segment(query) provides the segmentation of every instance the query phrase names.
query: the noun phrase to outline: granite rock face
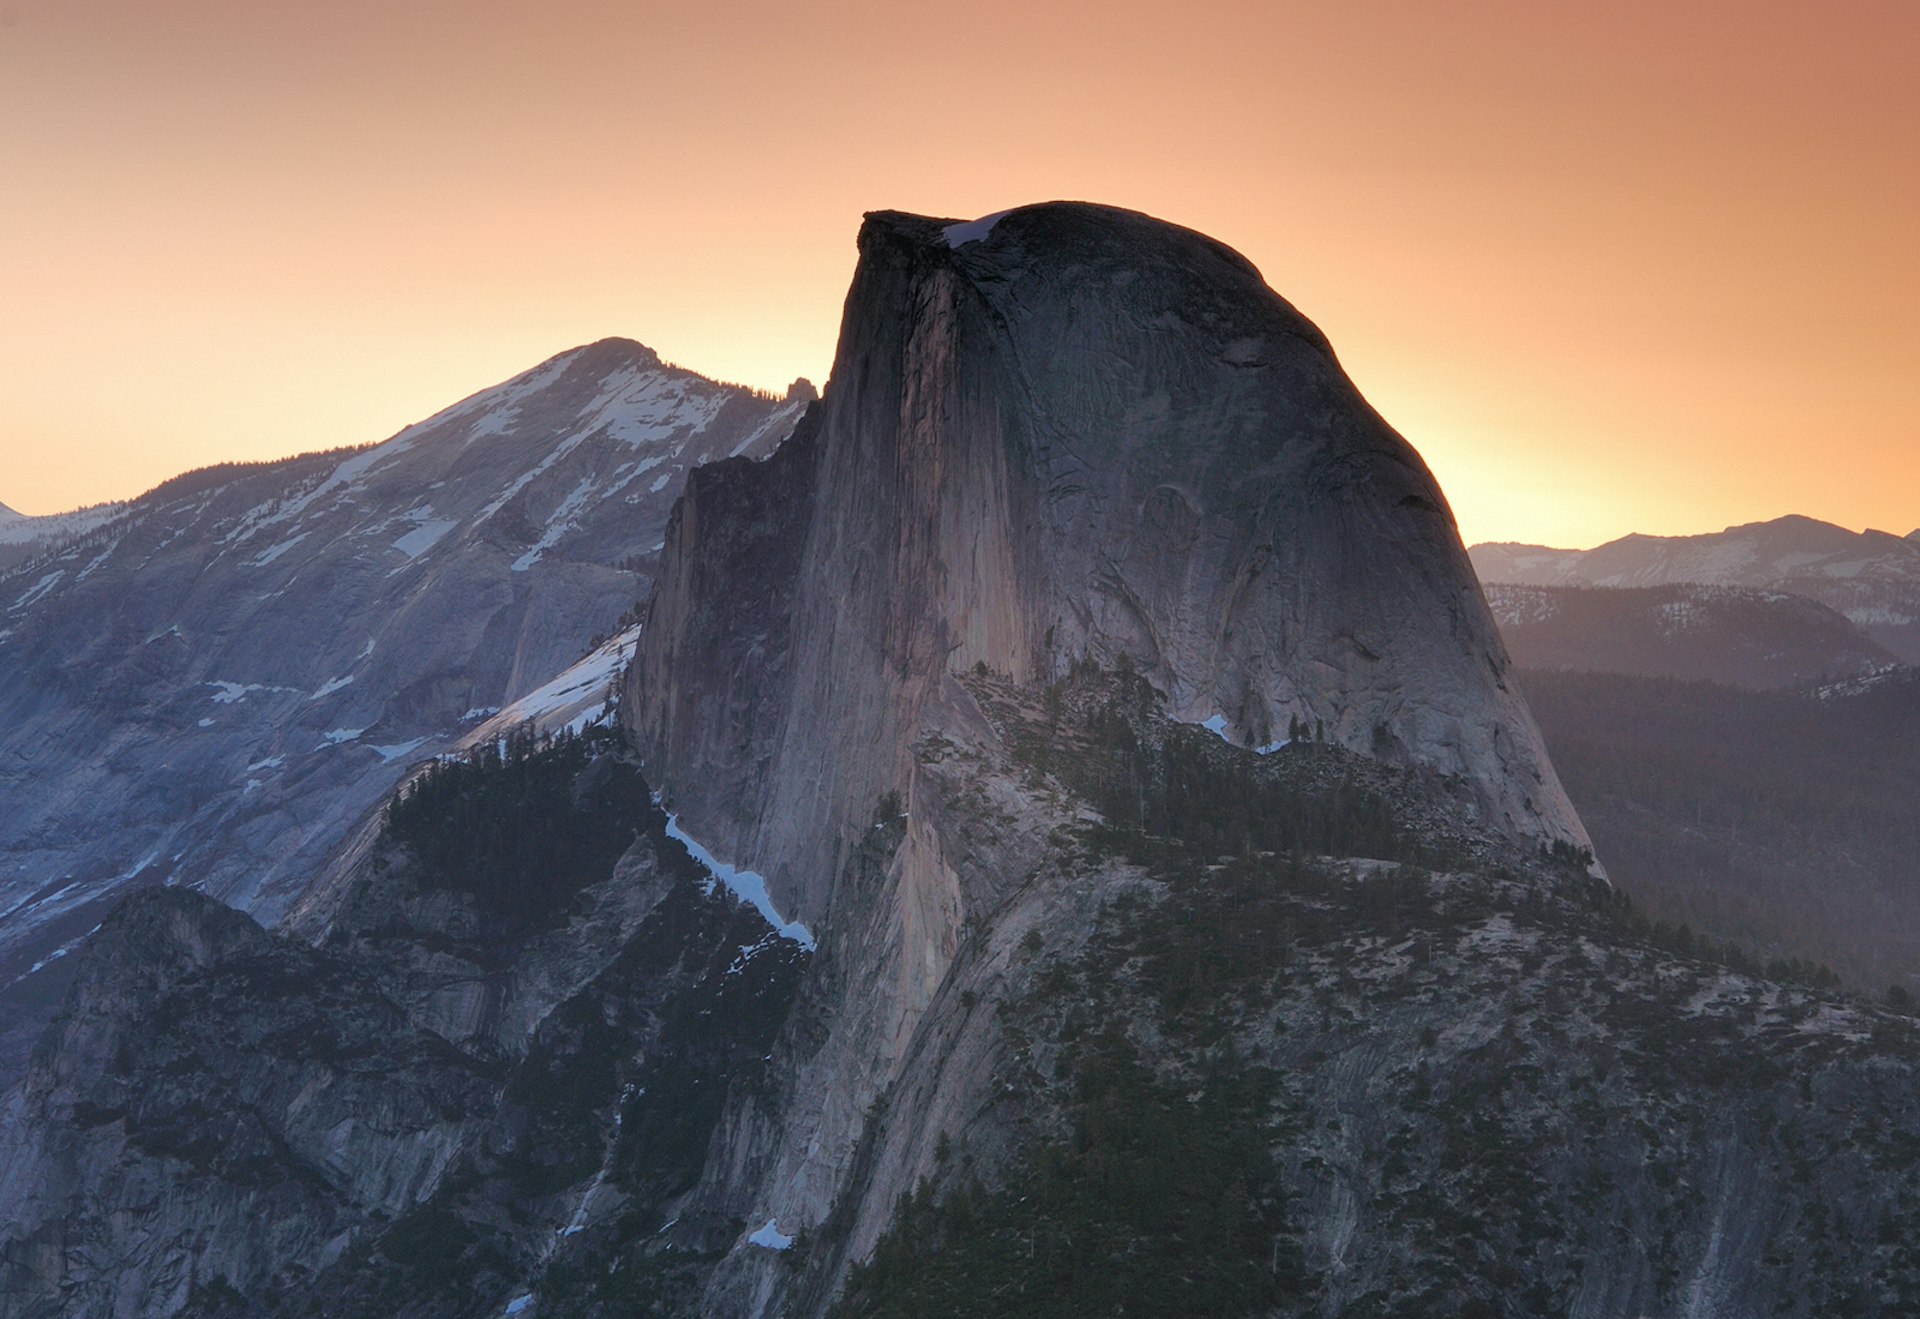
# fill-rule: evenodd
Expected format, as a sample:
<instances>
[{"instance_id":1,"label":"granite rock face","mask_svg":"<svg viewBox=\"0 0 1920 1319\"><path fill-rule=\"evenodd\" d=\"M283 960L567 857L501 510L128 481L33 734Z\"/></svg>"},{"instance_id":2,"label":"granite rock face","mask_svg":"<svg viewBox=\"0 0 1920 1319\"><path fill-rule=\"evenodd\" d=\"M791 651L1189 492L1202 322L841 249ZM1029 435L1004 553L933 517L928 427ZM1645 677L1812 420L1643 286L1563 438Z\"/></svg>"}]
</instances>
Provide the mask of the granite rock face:
<instances>
[{"instance_id":1,"label":"granite rock face","mask_svg":"<svg viewBox=\"0 0 1920 1319\"><path fill-rule=\"evenodd\" d=\"M895 983L912 821L886 813L850 847L840 919L809 953L706 877L677 846L624 751L602 736L480 771L394 816L312 943L178 889L134 894L87 944L66 1007L0 1112L0 1315L42 1317L713 1316L1078 1313L1092 1297L1215 1314L1464 1313L1494 1295L1546 1314L1895 1315L1920 1283L1920 1201L1911 1185L1920 1031L1913 1019L1654 949L1604 886L1471 824L1446 783L1320 743L1262 756L1161 716L1142 679L1082 670L1053 699L995 676L960 678L981 719L973 734L918 745L922 800L965 900L982 907L902 1040L876 1030ZM498 884L465 805L470 789L524 849L515 884ZM557 873L551 861L584 835L594 864Z\"/></svg>"},{"instance_id":2,"label":"granite rock face","mask_svg":"<svg viewBox=\"0 0 1920 1319\"><path fill-rule=\"evenodd\" d=\"M484 1067L420 1028L337 959L272 937L249 917L185 890L154 889L130 898L89 942L62 1017L45 1035L0 1124L7 1243L0 1261L0 1306L8 1314L132 1315L177 1313L213 1280L256 1286L292 1265L324 1262L370 1214L398 1215L432 1187L497 1086Z\"/></svg>"},{"instance_id":3,"label":"granite rock face","mask_svg":"<svg viewBox=\"0 0 1920 1319\"><path fill-rule=\"evenodd\" d=\"M732 454L765 454L783 439L805 406L714 383L667 365L633 341L610 340L570 351L369 448L188 473L128 505L0 527L35 536L36 557L0 573L0 944L0 1077L12 1076L64 986L60 960L130 885L190 885L275 924L350 829L420 760L453 746L495 711L534 691L581 656L646 594L668 512L692 466Z\"/></svg>"},{"instance_id":4,"label":"granite rock face","mask_svg":"<svg viewBox=\"0 0 1920 1319\"><path fill-rule=\"evenodd\" d=\"M869 1110L951 1025L954 968L973 930L1008 931L1010 903L1042 919L1032 856L1051 816L1006 783L991 805L1032 828L979 829L979 783L947 778L938 747L965 746L989 761L1006 753L969 684L987 676L1038 694L1092 670L1144 677L1175 721L1208 726L1239 747L1271 750L1294 734L1445 785L1456 811L1519 847L1581 853L1587 839L1548 762L1442 495L1416 453L1359 397L1321 334L1221 243L1138 214L1082 204L1044 204L971 225L884 212L867 217L831 382L790 443L764 463L730 462L696 472L669 525L657 587L620 713L663 800L712 851L765 874L783 915L826 932L800 1011L821 1033L790 1060L792 1105L776 1124L745 1122L734 1161L754 1174L713 1191L729 1212L815 1226L848 1202L861 1206L854 1238L869 1245L906 1170L848 1189ZM753 1309L768 1277L747 1266L716 1285L721 1308ZM871 840L896 828L895 848L876 860Z\"/></svg>"},{"instance_id":5,"label":"granite rock face","mask_svg":"<svg viewBox=\"0 0 1920 1319\"><path fill-rule=\"evenodd\" d=\"M909 788L908 745L930 713L956 701L952 676L980 667L1028 684L1057 681L1078 661L1131 665L1166 693L1174 718L1218 722L1237 744L1267 746L1302 725L1379 759L1465 778L1494 827L1543 841L1586 841L1508 676L1508 661L1440 491L1415 452L1364 403L1318 330L1267 287L1251 264L1214 240L1137 214L1081 204L1045 204L971 226L889 212L867 218L832 379L806 444L760 468L723 469L692 485L668 534L662 582L631 682L629 723L658 785L711 841L763 867L800 920L828 912L835 845L885 791ZM707 623L737 591L748 599L718 634Z\"/></svg>"}]
</instances>

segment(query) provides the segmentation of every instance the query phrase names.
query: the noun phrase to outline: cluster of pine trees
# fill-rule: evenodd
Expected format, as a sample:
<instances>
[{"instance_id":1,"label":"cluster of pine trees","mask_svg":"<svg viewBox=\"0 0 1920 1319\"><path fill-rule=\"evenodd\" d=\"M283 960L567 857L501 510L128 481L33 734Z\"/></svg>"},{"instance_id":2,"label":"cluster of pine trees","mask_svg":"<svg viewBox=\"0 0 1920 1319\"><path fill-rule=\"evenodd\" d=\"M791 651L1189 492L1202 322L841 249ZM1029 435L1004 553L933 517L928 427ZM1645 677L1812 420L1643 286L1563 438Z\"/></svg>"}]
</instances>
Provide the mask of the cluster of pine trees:
<instances>
[{"instance_id":1,"label":"cluster of pine trees","mask_svg":"<svg viewBox=\"0 0 1920 1319\"><path fill-rule=\"evenodd\" d=\"M488 742L464 757L436 762L406 785L388 807L388 835L412 853L422 886L457 889L473 895L490 934L498 937L560 922L576 891L604 877L631 844L651 808L648 790L638 770L618 753L618 736L603 728L542 738L525 728L500 742Z\"/></svg>"}]
</instances>

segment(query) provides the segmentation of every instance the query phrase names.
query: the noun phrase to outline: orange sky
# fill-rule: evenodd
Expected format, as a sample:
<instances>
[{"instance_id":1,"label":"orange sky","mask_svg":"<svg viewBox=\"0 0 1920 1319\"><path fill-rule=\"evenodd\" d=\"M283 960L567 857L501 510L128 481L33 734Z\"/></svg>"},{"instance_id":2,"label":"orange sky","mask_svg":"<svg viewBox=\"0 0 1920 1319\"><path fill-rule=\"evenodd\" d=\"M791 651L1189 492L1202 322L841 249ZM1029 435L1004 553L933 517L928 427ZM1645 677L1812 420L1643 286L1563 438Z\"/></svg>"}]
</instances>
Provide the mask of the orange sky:
<instances>
[{"instance_id":1,"label":"orange sky","mask_svg":"<svg viewBox=\"0 0 1920 1319\"><path fill-rule=\"evenodd\" d=\"M0 0L0 500L31 513L133 494L188 466L372 440L569 345L622 333L706 374L773 387L826 373L861 211L884 207L968 216L1048 197L1077 197L1139 208L1210 232L1240 249L1330 336L1364 393L1427 455L1468 537L1588 544L1630 531L1688 532L1795 511L1905 533L1920 521L1920 8L1909 0L1704 3L1100 3L804 4L723 0L672 8L589 0L263 4L253 0Z\"/></svg>"}]
</instances>

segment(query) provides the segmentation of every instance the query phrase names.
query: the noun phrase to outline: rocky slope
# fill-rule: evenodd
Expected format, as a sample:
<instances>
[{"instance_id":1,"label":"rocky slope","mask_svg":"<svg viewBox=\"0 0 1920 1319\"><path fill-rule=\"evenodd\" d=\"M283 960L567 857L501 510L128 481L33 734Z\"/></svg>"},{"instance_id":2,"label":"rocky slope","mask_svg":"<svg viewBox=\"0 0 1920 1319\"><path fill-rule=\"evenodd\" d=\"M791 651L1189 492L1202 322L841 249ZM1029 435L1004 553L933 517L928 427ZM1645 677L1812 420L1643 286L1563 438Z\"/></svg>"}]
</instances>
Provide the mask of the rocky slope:
<instances>
[{"instance_id":1,"label":"rocky slope","mask_svg":"<svg viewBox=\"0 0 1920 1319\"><path fill-rule=\"evenodd\" d=\"M489 1316L1236 1313L1895 1315L1919 1289L1920 1029L1912 1018L1765 979L1637 922L1602 883L1471 826L1465 790L1321 743L1262 756L1175 721L1141 678L1083 668L1051 694L990 676L962 680L983 718L976 737L916 748L954 844L1010 868L1005 901L972 925L892 1077L862 1100L856 1137L822 1218L801 1218L772 1158L793 1127L830 1137L817 1109L836 1021L882 917L823 932L818 953L778 935L688 858L623 750L598 737L446 769L398 805L325 933L309 944L177 889L135 895L87 946L67 1006L0 1114L0 1312L10 1316ZM847 880L876 895L910 841L908 820L882 810L851 849Z\"/></svg>"},{"instance_id":2,"label":"rocky slope","mask_svg":"<svg viewBox=\"0 0 1920 1319\"><path fill-rule=\"evenodd\" d=\"M690 467L706 460L767 453L792 427L810 390L782 403L666 366L639 344L610 340L566 353L370 448L188 473L122 508L10 525L3 533L59 522L58 536L37 535L38 556L0 575L0 963L0 1076L10 1076L64 986L59 960L128 885L188 884L274 923L345 833L393 788L410 763L452 745L482 719L546 682L585 652L646 594L668 512Z\"/></svg>"},{"instance_id":3,"label":"rocky slope","mask_svg":"<svg viewBox=\"0 0 1920 1319\"><path fill-rule=\"evenodd\" d=\"M677 1189L715 1109L779 1025L801 951L703 873L673 840L627 756L600 735L448 766L413 789L362 862L318 945L263 930L253 919L186 889L146 889L125 900L86 944L65 1005L0 1114L0 1313L11 1315L330 1314L472 1313L476 1294L499 1310L513 1286L593 1237L632 1200L630 1178ZM484 1247L462 1262L468 1219L483 1223ZM690 1133L687 1151L659 1148L678 1123Z\"/></svg>"},{"instance_id":4,"label":"rocky slope","mask_svg":"<svg viewBox=\"0 0 1920 1319\"><path fill-rule=\"evenodd\" d=\"M1483 581L1544 586L1647 586L1693 583L1780 591L1806 596L1843 613L1875 641L1909 663L1920 663L1920 531L1903 538L1871 529L1860 534L1804 516L1791 516L1728 528L1718 533L1678 537L1631 535L1584 552L1510 543L1477 544L1470 553Z\"/></svg>"},{"instance_id":5,"label":"rocky slope","mask_svg":"<svg viewBox=\"0 0 1920 1319\"><path fill-rule=\"evenodd\" d=\"M1791 687L1824 679L1837 681L1891 671L1900 661L1838 612L1803 596L1783 592L1686 584L1633 588L1541 587L1491 583L1485 592L1510 653L1519 668L1601 672L1717 682L1754 689Z\"/></svg>"}]
</instances>

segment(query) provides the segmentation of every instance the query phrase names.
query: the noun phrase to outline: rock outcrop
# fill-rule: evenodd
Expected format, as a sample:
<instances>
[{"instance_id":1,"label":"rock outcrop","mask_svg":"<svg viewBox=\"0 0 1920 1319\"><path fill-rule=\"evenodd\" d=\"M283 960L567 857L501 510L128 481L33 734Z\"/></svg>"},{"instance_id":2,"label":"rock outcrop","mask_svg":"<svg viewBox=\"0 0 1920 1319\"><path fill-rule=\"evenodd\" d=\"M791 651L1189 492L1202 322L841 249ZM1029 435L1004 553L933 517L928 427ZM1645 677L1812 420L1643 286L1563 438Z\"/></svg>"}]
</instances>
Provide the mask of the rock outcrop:
<instances>
[{"instance_id":1,"label":"rock outcrop","mask_svg":"<svg viewBox=\"0 0 1920 1319\"><path fill-rule=\"evenodd\" d=\"M569 1269L590 1249L603 1279L609 1242L700 1170L708 1126L780 1025L801 952L688 860L624 753L601 735L457 768L458 779L413 800L362 859L318 945L274 931L198 892L156 887L125 898L82 949L64 1008L37 1045L27 1077L0 1102L0 1315L100 1319L192 1316L497 1314L529 1280ZM470 798L522 847L511 857L462 804Z\"/></svg>"},{"instance_id":2,"label":"rock outcrop","mask_svg":"<svg viewBox=\"0 0 1920 1319\"><path fill-rule=\"evenodd\" d=\"M766 875L783 914L826 932L808 999L825 1039L792 1059L794 1109L749 1138L756 1182L723 1193L728 1211L815 1226L849 1195L865 1206L853 1238L869 1245L905 1170L847 1189L867 1110L944 1028L922 1023L949 983L969 930L1006 922L1011 902L1039 921L1063 897L1029 894L1036 828L988 841L970 826L969 784L939 771L939 744L1004 755L968 681L989 674L1037 694L1086 671L1131 672L1151 683L1171 716L1261 751L1304 737L1445 783L1478 826L1528 847L1583 853L1587 839L1546 758L1441 493L1417 455L1360 397L1320 333L1226 246L1130 211L1058 202L967 225L888 212L867 217L830 386L785 447L764 463L728 462L696 473L675 512L621 714L653 782L688 830L716 852ZM899 817L902 836L882 865L869 856L871 838ZM744 1307L763 1276L724 1302ZM1015 797L1003 804L1017 818L1035 814Z\"/></svg>"},{"instance_id":3,"label":"rock outcrop","mask_svg":"<svg viewBox=\"0 0 1920 1319\"><path fill-rule=\"evenodd\" d=\"M800 920L824 919L841 850L883 792L910 789L910 746L924 724L964 716L954 676L977 668L1045 686L1082 661L1130 665L1164 691L1174 718L1215 724L1241 746L1272 745L1302 726L1337 744L1470 782L1489 823L1514 835L1584 846L1584 836L1540 746L1441 493L1415 452L1359 396L1322 335L1233 251L1204 236L1129 212L1060 202L968 225L885 212L867 217L832 379L806 438L763 466L727 465L694 480L668 531L661 584L630 682L627 720L653 778L701 836L765 870Z\"/></svg>"}]
</instances>

